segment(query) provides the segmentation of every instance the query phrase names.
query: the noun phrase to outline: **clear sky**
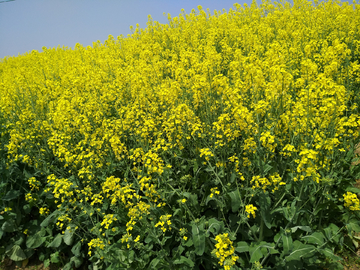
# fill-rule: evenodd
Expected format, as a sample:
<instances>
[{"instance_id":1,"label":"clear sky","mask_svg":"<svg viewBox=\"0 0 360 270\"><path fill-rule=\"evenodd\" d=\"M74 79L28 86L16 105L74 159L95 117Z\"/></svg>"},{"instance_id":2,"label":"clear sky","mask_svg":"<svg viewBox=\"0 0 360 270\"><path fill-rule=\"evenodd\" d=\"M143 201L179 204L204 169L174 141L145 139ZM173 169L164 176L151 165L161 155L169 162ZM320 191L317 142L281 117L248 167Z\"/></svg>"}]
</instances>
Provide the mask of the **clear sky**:
<instances>
[{"instance_id":1,"label":"clear sky","mask_svg":"<svg viewBox=\"0 0 360 270\"><path fill-rule=\"evenodd\" d=\"M221 10L225 8L227 12L235 3L251 5L251 0L126 0L18 0L7 2L0 0L0 59L6 56L16 56L34 50L41 52L43 46L50 48L62 46L74 47L77 42L86 47L99 40L103 43L110 34L116 37L122 34L125 38L131 33L129 27L138 23L141 28L145 29L149 13L153 20L163 24L168 23L167 16L168 12L173 18L180 14L183 7L188 15L193 8L198 11L197 6L201 5L205 11L208 7L213 15L215 10ZM256 2L261 5L261 0Z\"/></svg>"}]
</instances>

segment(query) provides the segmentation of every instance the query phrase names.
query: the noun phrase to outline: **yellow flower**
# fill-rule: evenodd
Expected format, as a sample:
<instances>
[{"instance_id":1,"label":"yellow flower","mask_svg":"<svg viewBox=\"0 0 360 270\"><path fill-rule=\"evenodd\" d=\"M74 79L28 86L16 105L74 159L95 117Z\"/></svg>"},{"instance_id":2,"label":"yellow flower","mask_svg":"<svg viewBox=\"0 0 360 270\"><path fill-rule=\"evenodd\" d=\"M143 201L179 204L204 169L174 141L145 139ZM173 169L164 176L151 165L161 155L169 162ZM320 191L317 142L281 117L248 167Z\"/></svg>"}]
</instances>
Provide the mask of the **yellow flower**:
<instances>
[{"instance_id":1,"label":"yellow flower","mask_svg":"<svg viewBox=\"0 0 360 270\"><path fill-rule=\"evenodd\" d=\"M252 214L254 219L255 217L255 212L257 209L258 208L252 205L254 204L248 204L250 205L246 205L246 207L245 211L248 213L247 217L250 218L250 214Z\"/></svg>"},{"instance_id":2,"label":"yellow flower","mask_svg":"<svg viewBox=\"0 0 360 270\"><path fill-rule=\"evenodd\" d=\"M343 195L344 199L344 206L348 208L353 211L357 211L360 210L360 202L356 194L355 194L351 192L347 192L347 193Z\"/></svg>"}]
</instances>

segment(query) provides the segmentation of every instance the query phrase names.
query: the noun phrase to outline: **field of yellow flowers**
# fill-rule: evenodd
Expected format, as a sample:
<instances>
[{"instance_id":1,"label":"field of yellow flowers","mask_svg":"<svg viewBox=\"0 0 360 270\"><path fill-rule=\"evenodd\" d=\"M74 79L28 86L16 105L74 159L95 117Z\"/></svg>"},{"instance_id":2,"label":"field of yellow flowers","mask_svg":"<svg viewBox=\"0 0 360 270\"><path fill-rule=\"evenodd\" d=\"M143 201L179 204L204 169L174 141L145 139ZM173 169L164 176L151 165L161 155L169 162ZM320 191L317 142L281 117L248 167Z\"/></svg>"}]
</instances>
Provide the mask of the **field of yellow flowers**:
<instances>
[{"instance_id":1,"label":"field of yellow flowers","mask_svg":"<svg viewBox=\"0 0 360 270\"><path fill-rule=\"evenodd\" d=\"M20 262L37 255L45 264L56 263L68 270L86 264L91 269L341 269L340 258L334 254L341 249L355 250L359 245L356 233L360 231L359 190L352 185L360 175L360 165L352 166L355 145L359 142L360 114L360 6L334 1L326 2L295 0L293 5L264 0L261 4L242 5L234 4L233 9L213 14L199 6L189 14L183 12L163 26L148 16L147 29L131 29L133 34L115 39L111 35L103 44L99 41L86 48L78 44L73 48L43 48L43 52L33 51L17 57L0 59L0 257Z\"/></svg>"}]
</instances>

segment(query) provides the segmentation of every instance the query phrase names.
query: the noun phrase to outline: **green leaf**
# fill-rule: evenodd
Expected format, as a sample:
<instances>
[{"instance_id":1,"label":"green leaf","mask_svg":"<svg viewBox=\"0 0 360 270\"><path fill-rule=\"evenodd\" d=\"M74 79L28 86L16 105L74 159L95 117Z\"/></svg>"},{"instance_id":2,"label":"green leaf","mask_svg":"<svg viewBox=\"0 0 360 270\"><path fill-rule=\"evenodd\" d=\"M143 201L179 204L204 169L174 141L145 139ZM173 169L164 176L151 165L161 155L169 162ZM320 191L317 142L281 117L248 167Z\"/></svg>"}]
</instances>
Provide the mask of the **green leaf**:
<instances>
[{"instance_id":1,"label":"green leaf","mask_svg":"<svg viewBox=\"0 0 360 270\"><path fill-rule=\"evenodd\" d=\"M210 197L210 195L208 195L205 202L205 205L208 205L209 202L216 199L214 198L216 197Z\"/></svg>"},{"instance_id":2,"label":"green leaf","mask_svg":"<svg viewBox=\"0 0 360 270\"><path fill-rule=\"evenodd\" d=\"M66 263L63 267L62 270L71 270L72 266L71 268L71 262Z\"/></svg>"},{"instance_id":3,"label":"green leaf","mask_svg":"<svg viewBox=\"0 0 360 270\"><path fill-rule=\"evenodd\" d=\"M314 232L313 234L302 237L302 239L305 239L308 243L322 245L324 242L325 237L324 236L321 232Z\"/></svg>"},{"instance_id":4,"label":"green leaf","mask_svg":"<svg viewBox=\"0 0 360 270\"><path fill-rule=\"evenodd\" d=\"M16 230L16 226L14 220L12 219L5 221L2 226L1 229L2 231L7 232L14 232Z\"/></svg>"},{"instance_id":5,"label":"green leaf","mask_svg":"<svg viewBox=\"0 0 360 270\"><path fill-rule=\"evenodd\" d=\"M217 235L223 226L223 222L216 219L215 218L211 218L208 222L208 226L209 226L205 234L207 238L208 236L209 238L209 233L211 232L215 235Z\"/></svg>"},{"instance_id":6,"label":"green leaf","mask_svg":"<svg viewBox=\"0 0 360 270\"><path fill-rule=\"evenodd\" d=\"M285 232L283 235L282 233L282 243L283 241L284 254L287 254L291 252L293 248L293 241L291 235L287 235Z\"/></svg>"},{"instance_id":7,"label":"green leaf","mask_svg":"<svg viewBox=\"0 0 360 270\"><path fill-rule=\"evenodd\" d=\"M149 269L156 269L156 267L160 261L160 259L156 258L154 258L151 262L149 266Z\"/></svg>"},{"instance_id":8,"label":"green leaf","mask_svg":"<svg viewBox=\"0 0 360 270\"><path fill-rule=\"evenodd\" d=\"M59 253L60 252L56 252L50 255L50 259L51 263L55 263L55 264L60 262Z\"/></svg>"},{"instance_id":9,"label":"green leaf","mask_svg":"<svg viewBox=\"0 0 360 270\"><path fill-rule=\"evenodd\" d=\"M48 268L50 265L50 259L45 259L44 262L44 268Z\"/></svg>"},{"instance_id":10,"label":"green leaf","mask_svg":"<svg viewBox=\"0 0 360 270\"><path fill-rule=\"evenodd\" d=\"M83 261L81 257L77 256L73 256L70 260L70 262L74 262L76 268L79 268L81 265Z\"/></svg>"},{"instance_id":11,"label":"green leaf","mask_svg":"<svg viewBox=\"0 0 360 270\"><path fill-rule=\"evenodd\" d=\"M298 228L299 229L300 229L306 232L307 232L311 233L312 231L312 229L308 226L296 226L291 228L292 233L296 232Z\"/></svg>"},{"instance_id":12,"label":"green leaf","mask_svg":"<svg viewBox=\"0 0 360 270\"><path fill-rule=\"evenodd\" d=\"M46 237L42 237L39 233L39 232L33 235L28 236L26 240L26 244L27 248L31 248L34 249L39 247L46 241Z\"/></svg>"},{"instance_id":13,"label":"green leaf","mask_svg":"<svg viewBox=\"0 0 360 270\"><path fill-rule=\"evenodd\" d=\"M230 197L231 201L232 212L234 212L234 213L238 211L241 205L241 198L238 190L234 191L233 191L227 194Z\"/></svg>"},{"instance_id":14,"label":"green leaf","mask_svg":"<svg viewBox=\"0 0 360 270\"><path fill-rule=\"evenodd\" d=\"M18 190L13 189L13 190L8 191L5 196L0 199L4 201L9 201L14 199L20 196L21 192Z\"/></svg>"},{"instance_id":15,"label":"green leaf","mask_svg":"<svg viewBox=\"0 0 360 270\"><path fill-rule=\"evenodd\" d=\"M260 260L264 255L263 254L261 250L262 246L261 242L260 244L254 246L249 248L250 258L250 262L253 263Z\"/></svg>"},{"instance_id":16,"label":"green leaf","mask_svg":"<svg viewBox=\"0 0 360 270\"><path fill-rule=\"evenodd\" d=\"M307 245L300 242L301 241L296 240L293 244L293 250L285 259L286 261L299 260L303 257L310 256L313 254L311 253L317 249L315 247L311 245Z\"/></svg>"},{"instance_id":17,"label":"green leaf","mask_svg":"<svg viewBox=\"0 0 360 270\"><path fill-rule=\"evenodd\" d=\"M71 250L74 255L76 256L80 256L81 254L81 241L78 241L72 248Z\"/></svg>"},{"instance_id":18,"label":"green leaf","mask_svg":"<svg viewBox=\"0 0 360 270\"><path fill-rule=\"evenodd\" d=\"M56 237L54 239L47 247L49 247L58 248L61 244L63 236L62 234L58 233Z\"/></svg>"},{"instance_id":19,"label":"green leaf","mask_svg":"<svg viewBox=\"0 0 360 270\"><path fill-rule=\"evenodd\" d=\"M236 178L236 174L233 172L231 175L230 179L230 183L234 183Z\"/></svg>"},{"instance_id":20,"label":"green leaf","mask_svg":"<svg viewBox=\"0 0 360 270\"><path fill-rule=\"evenodd\" d=\"M44 219L40 225L42 227L46 227L57 218L58 212L59 214L58 210L55 210L54 212L49 215L49 216Z\"/></svg>"},{"instance_id":21,"label":"green leaf","mask_svg":"<svg viewBox=\"0 0 360 270\"><path fill-rule=\"evenodd\" d=\"M73 240L74 231L76 231L71 227L73 226L70 226L70 230L67 228L65 231L63 241L64 239L64 243L70 246L72 244Z\"/></svg>"},{"instance_id":22,"label":"green leaf","mask_svg":"<svg viewBox=\"0 0 360 270\"><path fill-rule=\"evenodd\" d=\"M11 260L16 261L22 261L26 259L27 259L27 257L25 253L21 248L19 245L14 245L11 249L7 254Z\"/></svg>"},{"instance_id":23,"label":"green leaf","mask_svg":"<svg viewBox=\"0 0 360 270\"><path fill-rule=\"evenodd\" d=\"M204 223L201 223L197 226L196 224L192 224L192 237L194 244L195 249L195 253L200 256L202 256L205 250L205 240L206 240L205 236L204 227Z\"/></svg>"},{"instance_id":24,"label":"green leaf","mask_svg":"<svg viewBox=\"0 0 360 270\"><path fill-rule=\"evenodd\" d=\"M184 264L188 266L189 267L194 267L194 262L190 259L186 257L182 256L181 255L180 259L175 260L174 263L175 264Z\"/></svg>"},{"instance_id":25,"label":"green leaf","mask_svg":"<svg viewBox=\"0 0 360 270\"><path fill-rule=\"evenodd\" d=\"M239 242L237 243L237 247L235 248L235 252L236 251L240 253L244 252L248 252L249 250L249 245L244 241Z\"/></svg>"},{"instance_id":26,"label":"green leaf","mask_svg":"<svg viewBox=\"0 0 360 270\"><path fill-rule=\"evenodd\" d=\"M271 200L269 196L269 194L264 194L266 193L261 192L259 197L259 201L260 209L261 216L265 224L268 229L271 229L271 213L270 215Z\"/></svg>"},{"instance_id":27,"label":"green leaf","mask_svg":"<svg viewBox=\"0 0 360 270\"><path fill-rule=\"evenodd\" d=\"M349 191L356 194L360 193L360 189L352 186L353 187L350 187L346 188L346 191Z\"/></svg>"},{"instance_id":28,"label":"green leaf","mask_svg":"<svg viewBox=\"0 0 360 270\"><path fill-rule=\"evenodd\" d=\"M190 247L194 245L192 244L194 244L192 239L190 238L189 238L184 245L185 246Z\"/></svg>"},{"instance_id":29,"label":"green leaf","mask_svg":"<svg viewBox=\"0 0 360 270\"><path fill-rule=\"evenodd\" d=\"M338 234L339 230L339 227L332 223L328 226L328 227L324 229L325 235L328 240L331 240L332 239L334 235Z\"/></svg>"},{"instance_id":30,"label":"green leaf","mask_svg":"<svg viewBox=\"0 0 360 270\"><path fill-rule=\"evenodd\" d=\"M31 212L31 208L29 204L25 204L23 207L23 209L25 213L25 214L29 214Z\"/></svg>"},{"instance_id":31,"label":"green leaf","mask_svg":"<svg viewBox=\"0 0 360 270\"><path fill-rule=\"evenodd\" d=\"M344 259L340 257L334 254L334 253L331 249L327 248L323 249L320 249L320 252L326 256L328 258L334 261L339 261Z\"/></svg>"},{"instance_id":32,"label":"green leaf","mask_svg":"<svg viewBox=\"0 0 360 270\"><path fill-rule=\"evenodd\" d=\"M264 166L263 174L266 175L268 171L269 172L273 167L271 165L267 164Z\"/></svg>"},{"instance_id":33,"label":"green leaf","mask_svg":"<svg viewBox=\"0 0 360 270\"><path fill-rule=\"evenodd\" d=\"M351 232L352 231L356 232L356 233L360 232L360 230L359 221L355 220L351 220L348 224L346 224L347 229Z\"/></svg>"}]
</instances>

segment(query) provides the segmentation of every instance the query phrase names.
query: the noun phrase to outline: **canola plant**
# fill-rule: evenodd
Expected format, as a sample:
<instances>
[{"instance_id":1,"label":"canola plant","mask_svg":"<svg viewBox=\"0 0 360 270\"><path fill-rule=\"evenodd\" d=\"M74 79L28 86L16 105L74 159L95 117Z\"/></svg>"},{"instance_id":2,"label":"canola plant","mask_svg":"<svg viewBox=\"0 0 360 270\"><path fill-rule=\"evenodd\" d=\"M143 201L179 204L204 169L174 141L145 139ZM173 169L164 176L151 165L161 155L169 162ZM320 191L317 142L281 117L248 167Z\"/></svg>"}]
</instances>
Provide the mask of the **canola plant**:
<instances>
[{"instance_id":1,"label":"canola plant","mask_svg":"<svg viewBox=\"0 0 360 270\"><path fill-rule=\"evenodd\" d=\"M353 187L359 168L351 165L359 136L360 36L359 4L350 5L339 1L317 2L295 0L293 7L289 3L264 1L258 6L255 1L249 6L236 4L227 12L203 10L201 6L187 15L183 9L177 18L168 16L169 23L165 25L153 21L149 14L146 30L137 28L127 38L110 36L103 44L99 41L87 47L78 44L73 48L48 48L0 60L0 113L2 124L3 177L0 189L0 225L0 254L16 261L22 261L36 254L47 263L63 263L68 269L86 263L94 267L109 269L299 269L317 265L339 264L335 252L347 236L354 240L354 231L359 231L359 201L356 195L359 190Z\"/></svg>"}]
</instances>

